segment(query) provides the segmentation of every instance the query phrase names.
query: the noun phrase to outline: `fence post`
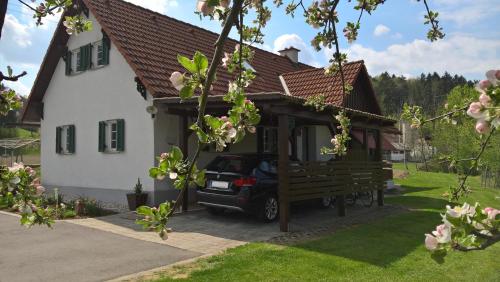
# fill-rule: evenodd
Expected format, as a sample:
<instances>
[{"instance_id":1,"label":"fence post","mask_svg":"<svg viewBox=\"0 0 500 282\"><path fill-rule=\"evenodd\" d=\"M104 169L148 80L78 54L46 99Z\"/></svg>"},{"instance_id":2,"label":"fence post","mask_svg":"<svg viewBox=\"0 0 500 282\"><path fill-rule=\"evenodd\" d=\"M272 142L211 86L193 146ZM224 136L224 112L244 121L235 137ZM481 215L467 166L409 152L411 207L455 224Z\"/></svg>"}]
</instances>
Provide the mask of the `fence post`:
<instances>
[{"instance_id":1,"label":"fence post","mask_svg":"<svg viewBox=\"0 0 500 282\"><path fill-rule=\"evenodd\" d=\"M289 136L288 115L278 115L278 152L279 156L278 161L279 199L280 231L285 232L289 232L289 183L288 170L289 166L288 162L289 158Z\"/></svg>"},{"instance_id":2,"label":"fence post","mask_svg":"<svg viewBox=\"0 0 500 282\"><path fill-rule=\"evenodd\" d=\"M382 163L382 149L383 151L382 144L382 137L383 139L382 131L380 128L376 133L376 149L375 160L381 163ZM385 181L386 181L384 176L382 175L380 180L382 185L381 186L377 191L377 200L378 206L383 206L384 204L384 189L386 184ZM381 171L383 175L384 170L382 165L381 170Z\"/></svg>"},{"instance_id":3,"label":"fence post","mask_svg":"<svg viewBox=\"0 0 500 282\"><path fill-rule=\"evenodd\" d=\"M337 197L336 195L336 200L337 210L338 216L344 217L346 215L345 200L345 195L338 195Z\"/></svg>"}]
</instances>

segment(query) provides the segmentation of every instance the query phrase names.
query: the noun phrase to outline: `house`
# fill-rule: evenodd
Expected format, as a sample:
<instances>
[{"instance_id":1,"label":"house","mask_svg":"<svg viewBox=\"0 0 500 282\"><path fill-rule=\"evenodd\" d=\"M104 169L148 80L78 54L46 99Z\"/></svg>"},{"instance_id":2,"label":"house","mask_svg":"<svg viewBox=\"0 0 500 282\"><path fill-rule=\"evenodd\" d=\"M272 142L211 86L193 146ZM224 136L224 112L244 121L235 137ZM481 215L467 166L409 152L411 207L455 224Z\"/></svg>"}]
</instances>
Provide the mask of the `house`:
<instances>
[{"instance_id":1,"label":"house","mask_svg":"<svg viewBox=\"0 0 500 282\"><path fill-rule=\"evenodd\" d=\"M160 181L148 177L148 169L156 164L156 156L175 145L180 146L184 152L190 154L194 152L196 137L187 129L195 116L196 99L181 103L177 92L169 81L170 73L181 69L176 58L177 54L192 56L197 49L210 57L217 34L120 0L81 0L77 8L67 12L85 14L93 23L93 31L69 36L60 22L56 30L33 87L23 115L23 121L41 122L41 158L42 184L49 188L57 187L67 196L85 195L102 201L123 205L126 201L125 193L129 193L139 176L148 195L151 205L176 198L178 192L168 180ZM330 145L331 134L337 130L331 115L346 107L353 126L362 132L359 138L354 138L350 145L352 149L347 160L381 160L376 150L368 150L366 139L373 139L379 149L381 132L393 128L394 121L383 117L375 96L363 60L346 64L344 70L346 80L354 86L353 92L345 98L342 94L339 75L326 76L323 70L298 62L298 49L290 48L281 51L280 55L255 48L255 59L250 63L258 75L247 90L248 96L260 109L262 120L256 134L249 135L240 143L230 146L227 152L263 152L280 153L282 176L286 174L288 154L300 161L328 161L333 157L320 154L320 147ZM206 111L222 116L229 106L221 100L231 75L220 67ZM304 106L305 98L318 94L326 95L329 106L324 112L316 112L313 108ZM202 153L199 163L201 168L218 154L208 146ZM233 50L237 41L230 40L225 47L227 51ZM154 114L149 110L152 106L158 111Z\"/></svg>"}]
</instances>

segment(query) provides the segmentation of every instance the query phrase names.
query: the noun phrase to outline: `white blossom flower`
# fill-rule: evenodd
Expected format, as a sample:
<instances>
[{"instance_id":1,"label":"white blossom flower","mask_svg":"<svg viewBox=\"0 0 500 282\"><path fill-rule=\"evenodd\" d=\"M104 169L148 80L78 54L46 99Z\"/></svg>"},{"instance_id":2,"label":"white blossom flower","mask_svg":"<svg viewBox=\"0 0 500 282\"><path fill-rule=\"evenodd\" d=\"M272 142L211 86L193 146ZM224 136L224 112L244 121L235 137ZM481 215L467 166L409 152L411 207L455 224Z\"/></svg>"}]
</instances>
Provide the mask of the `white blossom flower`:
<instances>
[{"instance_id":1,"label":"white blossom flower","mask_svg":"<svg viewBox=\"0 0 500 282\"><path fill-rule=\"evenodd\" d=\"M432 251L436 250L438 246L438 242L436 238L430 234L425 234L426 237L425 241L425 245L428 250Z\"/></svg>"},{"instance_id":2,"label":"white blossom flower","mask_svg":"<svg viewBox=\"0 0 500 282\"><path fill-rule=\"evenodd\" d=\"M169 178L172 179L176 179L178 176L179 175L175 172L170 172L169 174Z\"/></svg>"},{"instance_id":3,"label":"white blossom flower","mask_svg":"<svg viewBox=\"0 0 500 282\"><path fill-rule=\"evenodd\" d=\"M435 237L438 243L447 243L451 241L451 225L447 222L438 226L437 226L435 231L432 231L432 233Z\"/></svg>"},{"instance_id":4,"label":"white blossom flower","mask_svg":"<svg viewBox=\"0 0 500 282\"><path fill-rule=\"evenodd\" d=\"M14 162L12 167L10 167L8 168L9 172L11 172L15 173L19 171L20 169L24 169L24 165L21 161L21 163L16 163Z\"/></svg>"},{"instance_id":5,"label":"white blossom flower","mask_svg":"<svg viewBox=\"0 0 500 282\"><path fill-rule=\"evenodd\" d=\"M197 4L197 11L202 13L205 17L206 16L213 13L214 9L213 5L211 8L208 4L208 1L203 0L199 0Z\"/></svg>"},{"instance_id":6,"label":"white blossom flower","mask_svg":"<svg viewBox=\"0 0 500 282\"><path fill-rule=\"evenodd\" d=\"M179 91L183 88L185 83L185 79L183 74L177 71L176 71L171 74L170 79L171 82L174 87L175 88Z\"/></svg>"}]
</instances>

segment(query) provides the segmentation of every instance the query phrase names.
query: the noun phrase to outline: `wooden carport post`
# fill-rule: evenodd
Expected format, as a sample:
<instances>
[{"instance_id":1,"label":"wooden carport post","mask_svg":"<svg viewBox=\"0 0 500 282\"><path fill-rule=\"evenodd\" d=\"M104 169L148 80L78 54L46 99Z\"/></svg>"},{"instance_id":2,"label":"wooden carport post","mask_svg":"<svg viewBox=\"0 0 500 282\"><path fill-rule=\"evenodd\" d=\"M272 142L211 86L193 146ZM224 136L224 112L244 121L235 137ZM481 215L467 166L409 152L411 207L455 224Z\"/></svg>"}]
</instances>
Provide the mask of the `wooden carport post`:
<instances>
[{"instance_id":1,"label":"wooden carport post","mask_svg":"<svg viewBox=\"0 0 500 282\"><path fill-rule=\"evenodd\" d=\"M188 121L187 114L184 114L179 116L179 146L185 158L189 157L188 156L188 139L189 135L188 128ZM184 212L188 211L188 206L189 202L188 195L189 193L188 188L183 191L182 206L182 212Z\"/></svg>"},{"instance_id":2,"label":"wooden carport post","mask_svg":"<svg viewBox=\"0 0 500 282\"><path fill-rule=\"evenodd\" d=\"M376 145L375 160L379 162L382 162L382 131L380 128L376 133ZM377 200L378 206L383 206L384 204L384 191L383 186L386 184L382 184L381 188L377 190ZM384 181L382 175L381 177L381 181Z\"/></svg>"},{"instance_id":3,"label":"wooden carport post","mask_svg":"<svg viewBox=\"0 0 500 282\"><path fill-rule=\"evenodd\" d=\"M280 231L285 232L289 232L289 186L288 167L289 155L288 157L289 149L289 136L288 115L283 114L278 116L278 152L279 156L278 163L279 196Z\"/></svg>"}]
</instances>

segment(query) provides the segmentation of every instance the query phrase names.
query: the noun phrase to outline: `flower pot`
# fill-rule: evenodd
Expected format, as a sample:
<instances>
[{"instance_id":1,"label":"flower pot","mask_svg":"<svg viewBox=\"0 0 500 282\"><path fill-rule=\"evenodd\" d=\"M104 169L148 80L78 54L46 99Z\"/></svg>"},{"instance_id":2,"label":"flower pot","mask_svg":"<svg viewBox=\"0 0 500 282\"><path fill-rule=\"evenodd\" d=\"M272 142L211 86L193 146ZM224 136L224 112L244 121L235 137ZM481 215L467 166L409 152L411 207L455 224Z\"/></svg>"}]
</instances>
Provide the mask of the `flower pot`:
<instances>
[{"instance_id":1,"label":"flower pot","mask_svg":"<svg viewBox=\"0 0 500 282\"><path fill-rule=\"evenodd\" d=\"M127 194L128 205L130 210L134 212L137 208L138 207L145 205L146 205L147 199L148 194L144 193L140 194L130 193L131 194Z\"/></svg>"}]
</instances>

